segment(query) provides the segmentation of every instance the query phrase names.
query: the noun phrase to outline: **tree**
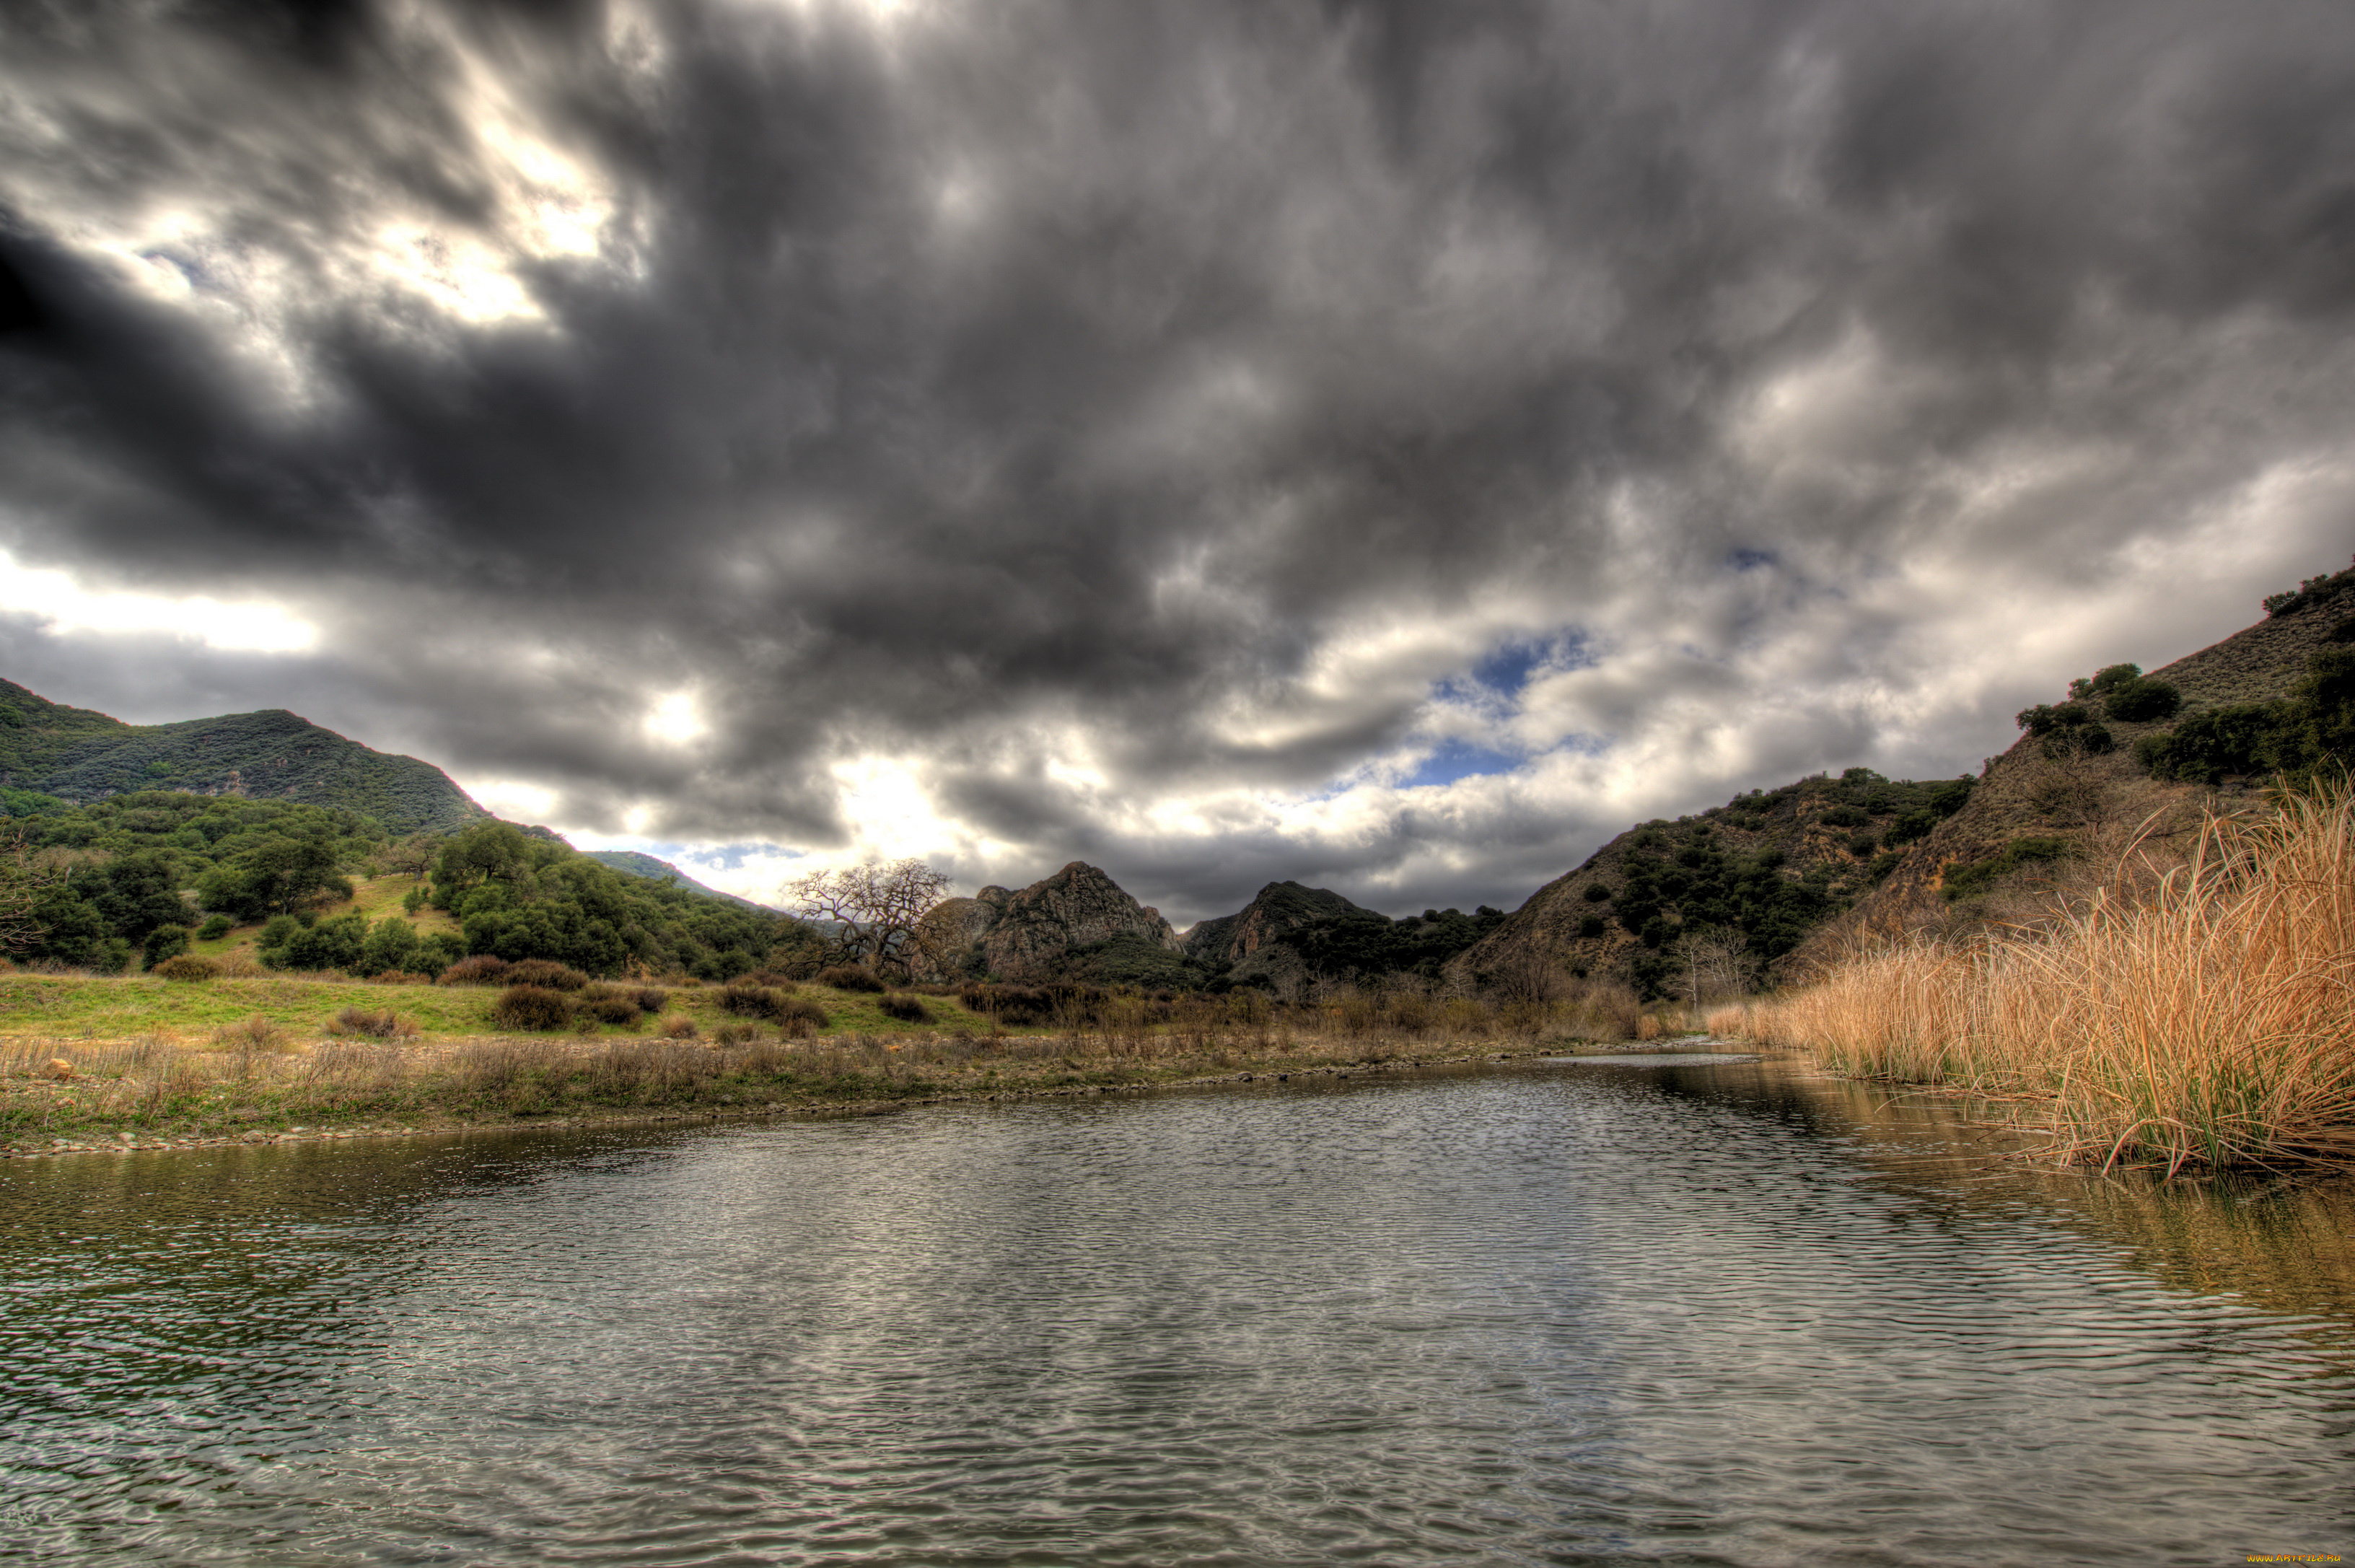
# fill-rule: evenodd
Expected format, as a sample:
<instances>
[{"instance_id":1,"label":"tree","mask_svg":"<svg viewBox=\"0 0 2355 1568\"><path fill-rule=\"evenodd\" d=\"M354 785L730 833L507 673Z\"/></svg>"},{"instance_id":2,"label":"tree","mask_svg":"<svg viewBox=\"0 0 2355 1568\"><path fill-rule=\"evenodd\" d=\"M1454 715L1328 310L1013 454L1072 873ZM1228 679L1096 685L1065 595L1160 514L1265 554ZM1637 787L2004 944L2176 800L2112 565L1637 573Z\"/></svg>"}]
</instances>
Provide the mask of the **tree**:
<instances>
[{"instance_id":1,"label":"tree","mask_svg":"<svg viewBox=\"0 0 2355 1568\"><path fill-rule=\"evenodd\" d=\"M55 870L36 868L26 847L22 829L0 835L0 954L32 945L41 940L47 927L37 908L44 891L60 880Z\"/></svg>"},{"instance_id":2,"label":"tree","mask_svg":"<svg viewBox=\"0 0 2355 1568\"><path fill-rule=\"evenodd\" d=\"M837 926L833 941L836 955L846 961L908 972L907 948L918 922L944 898L951 879L915 859L886 864L875 863L809 873L789 883L784 891L788 907L807 918Z\"/></svg>"},{"instance_id":3,"label":"tree","mask_svg":"<svg viewBox=\"0 0 2355 1568\"><path fill-rule=\"evenodd\" d=\"M1686 1000L1696 1007L1742 995L1747 990L1751 969L1748 939L1738 930L1721 927L1702 927L1689 930L1677 938L1669 950L1678 965L1679 987Z\"/></svg>"}]
</instances>

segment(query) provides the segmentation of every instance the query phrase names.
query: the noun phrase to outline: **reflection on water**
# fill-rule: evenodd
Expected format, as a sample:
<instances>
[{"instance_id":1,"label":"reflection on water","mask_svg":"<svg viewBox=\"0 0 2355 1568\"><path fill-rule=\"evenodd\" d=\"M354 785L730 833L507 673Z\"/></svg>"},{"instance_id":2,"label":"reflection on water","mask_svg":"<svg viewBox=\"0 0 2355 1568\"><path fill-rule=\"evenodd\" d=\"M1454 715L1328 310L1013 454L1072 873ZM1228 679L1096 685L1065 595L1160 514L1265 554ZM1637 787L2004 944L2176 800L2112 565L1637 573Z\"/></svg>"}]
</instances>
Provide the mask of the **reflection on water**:
<instances>
[{"instance_id":1,"label":"reflection on water","mask_svg":"<svg viewBox=\"0 0 2355 1568\"><path fill-rule=\"evenodd\" d=\"M2345 1195L2094 1181L2007 1163L1956 1107L1754 1062L1649 1059L1062 1104L932 1108L886 1118L703 1129L184 1151L0 1166L0 1556L104 1563L2196 1563L2355 1545L2355 1278Z\"/></svg>"}]
</instances>

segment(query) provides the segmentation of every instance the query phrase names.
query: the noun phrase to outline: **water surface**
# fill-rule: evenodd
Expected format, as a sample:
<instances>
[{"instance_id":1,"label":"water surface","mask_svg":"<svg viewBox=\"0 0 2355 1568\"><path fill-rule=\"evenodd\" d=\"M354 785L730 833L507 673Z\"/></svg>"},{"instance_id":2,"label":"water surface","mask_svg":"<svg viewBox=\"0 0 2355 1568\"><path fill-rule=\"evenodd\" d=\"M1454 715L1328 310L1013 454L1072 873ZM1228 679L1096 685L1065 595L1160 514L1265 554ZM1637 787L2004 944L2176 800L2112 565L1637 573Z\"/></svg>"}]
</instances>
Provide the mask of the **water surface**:
<instances>
[{"instance_id":1,"label":"water surface","mask_svg":"<svg viewBox=\"0 0 2355 1568\"><path fill-rule=\"evenodd\" d=\"M0 1557L106 1563L2208 1563L2355 1545L2355 1264L2345 1200L2297 1190L2181 1189L2028 1173L1993 1163L1955 1113L1756 1062L1666 1059L915 1112L868 1119L133 1154L0 1165Z\"/></svg>"}]
</instances>

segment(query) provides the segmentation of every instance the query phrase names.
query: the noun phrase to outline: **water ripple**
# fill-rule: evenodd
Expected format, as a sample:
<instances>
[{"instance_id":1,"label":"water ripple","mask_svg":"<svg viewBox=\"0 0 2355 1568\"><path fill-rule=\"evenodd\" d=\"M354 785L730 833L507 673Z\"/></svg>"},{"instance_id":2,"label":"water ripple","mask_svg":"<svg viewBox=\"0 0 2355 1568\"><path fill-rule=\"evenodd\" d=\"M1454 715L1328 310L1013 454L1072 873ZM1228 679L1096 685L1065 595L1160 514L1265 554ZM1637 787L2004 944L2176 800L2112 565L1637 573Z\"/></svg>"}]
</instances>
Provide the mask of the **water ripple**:
<instances>
[{"instance_id":1,"label":"water ripple","mask_svg":"<svg viewBox=\"0 0 2355 1568\"><path fill-rule=\"evenodd\" d=\"M1955 1117L1760 1065L1667 1060L1074 1104L934 1109L894 1117L665 1134L597 1134L214 1150L19 1163L0 1172L0 1558L139 1563L2203 1563L2258 1552L2345 1549L2355 1520L2355 1410L2345 1202L2301 1193L2228 1198L1990 1171Z\"/></svg>"}]
</instances>

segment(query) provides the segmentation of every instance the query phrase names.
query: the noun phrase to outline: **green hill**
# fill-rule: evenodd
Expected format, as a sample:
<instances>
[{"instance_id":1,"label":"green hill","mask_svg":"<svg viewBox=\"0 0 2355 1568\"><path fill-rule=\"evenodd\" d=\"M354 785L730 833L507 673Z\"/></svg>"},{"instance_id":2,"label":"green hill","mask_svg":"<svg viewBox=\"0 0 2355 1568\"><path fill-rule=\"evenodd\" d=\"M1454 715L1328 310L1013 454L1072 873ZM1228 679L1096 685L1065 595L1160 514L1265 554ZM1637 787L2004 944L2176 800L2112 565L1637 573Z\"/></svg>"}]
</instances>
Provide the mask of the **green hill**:
<instances>
[{"instance_id":1,"label":"green hill","mask_svg":"<svg viewBox=\"0 0 2355 1568\"><path fill-rule=\"evenodd\" d=\"M147 726L129 725L102 713L50 702L19 685L0 679L0 784L81 805L145 789L282 800L348 810L375 818L396 837L422 829L454 830L490 816L439 769L416 758L381 753L280 709Z\"/></svg>"},{"instance_id":2,"label":"green hill","mask_svg":"<svg viewBox=\"0 0 2355 1568\"><path fill-rule=\"evenodd\" d=\"M749 908L765 910L766 906L709 887L686 875L671 864L640 852L617 850L583 851L591 859L624 874L657 881L673 883L693 891Z\"/></svg>"}]
</instances>

